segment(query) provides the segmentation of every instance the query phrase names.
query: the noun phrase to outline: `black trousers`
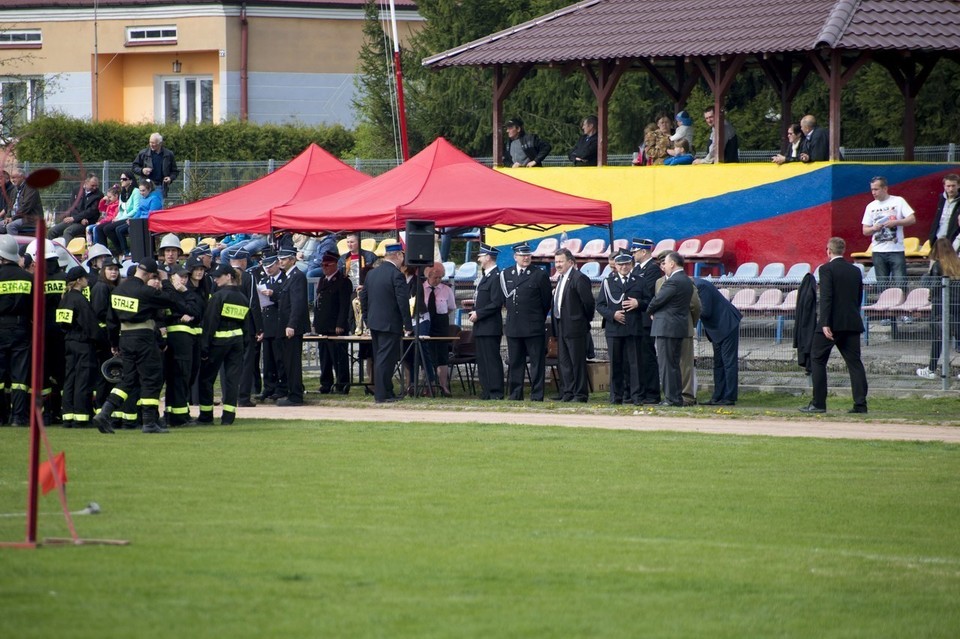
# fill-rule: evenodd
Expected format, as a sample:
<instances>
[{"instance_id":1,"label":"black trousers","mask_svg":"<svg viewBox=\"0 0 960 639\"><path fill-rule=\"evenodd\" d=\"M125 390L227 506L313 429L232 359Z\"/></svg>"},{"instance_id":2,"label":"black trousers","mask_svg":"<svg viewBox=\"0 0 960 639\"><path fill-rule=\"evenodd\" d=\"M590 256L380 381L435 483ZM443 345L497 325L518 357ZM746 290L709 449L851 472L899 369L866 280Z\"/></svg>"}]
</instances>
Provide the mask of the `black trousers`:
<instances>
[{"instance_id":1,"label":"black trousers","mask_svg":"<svg viewBox=\"0 0 960 639\"><path fill-rule=\"evenodd\" d=\"M849 331L834 331L834 340L829 340L819 328L814 334L811 352L811 372L813 388L813 405L819 408L826 408L827 382L826 366L832 350L835 345L843 358L849 372L854 407L867 408L866 398L868 387L865 371L861 358L861 333Z\"/></svg>"},{"instance_id":2,"label":"black trousers","mask_svg":"<svg viewBox=\"0 0 960 639\"><path fill-rule=\"evenodd\" d=\"M0 381L9 379L10 399L10 406L8 418L11 424L29 425L29 414L28 410L29 402L31 343L29 328L27 324L17 324L5 323L6 317L0 323Z\"/></svg>"},{"instance_id":3,"label":"black trousers","mask_svg":"<svg viewBox=\"0 0 960 639\"><path fill-rule=\"evenodd\" d=\"M112 390L109 399L114 406L123 406L122 416L126 425L136 421L136 402L135 397L139 396L139 403L142 407L144 424L155 424L159 416L159 396L163 384L162 357L153 331L148 328L121 332L119 343L123 364L123 375L120 384Z\"/></svg>"},{"instance_id":4,"label":"black trousers","mask_svg":"<svg viewBox=\"0 0 960 639\"><path fill-rule=\"evenodd\" d=\"M713 374L714 386L712 401L724 400L736 402L738 398L738 361L739 331L735 330L719 343L713 343Z\"/></svg>"},{"instance_id":5,"label":"black trousers","mask_svg":"<svg viewBox=\"0 0 960 639\"><path fill-rule=\"evenodd\" d=\"M250 401L253 394L260 392L262 385L259 366L260 356L260 342L256 342L256 337L253 333L252 323L249 328L251 332L244 335L242 366L238 398L242 401Z\"/></svg>"},{"instance_id":6,"label":"black trousers","mask_svg":"<svg viewBox=\"0 0 960 639\"><path fill-rule=\"evenodd\" d=\"M531 401L543 401L544 397L545 364L546 348L546 335L542 334L529 337L507 337L508 353L508 381L509 399L519 401L524 399L523 391L527 360L529 356L531 384Z\"/></svg>"},{"instance_id":7,"label":"black trousers","mask_svg":"<svg viewBox=\"0 0 960 639\"><path fill-rule=\"evenodd\" d=\"M44 335L44 389L45 397L44 402L45 412L52 421L60 418L62 409L62 394L66 371L65 364L65 355L64 334L57 326L54 330L46 331Z\"/></svg>"},{"instance_id":8,"label":"black trousers","mask_svg":"<svg viewBox=\"0 0 960 639\"><path fill-rule=\"evenodd\" d=\"M558 337L557 343L558 347L558 363L561 380L561 397L566 400L571 399L575 401L586 401L589 396L589 389L587 377L586 355L588 338L587 334L573 337Z\"/></svg>"},{"instance_id":9,"label":"black trousers","mask_svg":"<svg viewBox=\"0 0 960 639\"><path fill-rule=\"evenodd\" d=\"M302 335L296 335L289 338L283 337L283 368L287 382L287 397L290 402L297 403L303 403L304 391L302 371Z\"/></svg>"},{"instance_id":10,"label":"black trousers","mask_svg":"<svg viewBox=\"0 0 960 639\"><path fill-rule=\"evenodd\" d=\"M479 380L481 387L480 399L504 399L504 378L503 363L500 351L502 336L474 336L475 353Z\"/></svg>"},{"instance_id":11,"label":"black trousers","mask_svg":"<svg viewBox=\"0 0 960 639\"><path fill-rule=\"evenodd\" d=\"M63 393L63 418L65 423L70 422L79 427L89 426L93 415L93 393L97 377L101 377L97 363L96 349L93 343L70 340L65 342L65 366L66 370Z\"/></svg>"},{"instance_id":12,"label":"black trousers","mask_svg":"<svg viewBox=\"0 0 960 639\"><path fill-rule=\"evenodd\" d=\"M334 377L336 381L336 391L346 392L350 389L351 380L349 366L349 360L346 342L332 341L322 341L317 342L318 346L320 369L320 390L327 393L334 387Z\"/></svg>"},{"instance_id":13,"label":"black trousers","mask_svg":"<svg viewBox=\"0 0 960 639\"><path fill-rule=\"evenodd\" d=\"M371 330L374 365L373 375L375 400L379 402L395 397L392 380L401 356L402 334Z\"/></svg>"},{"instance_id":14,"label":"black trousers","mask_svg":"<svg viewBox=\"0 0 960 639\"><path fill-rule=\"evenodd\" d=\"M287 396L287 386L284 368L283 352L284 338L264 338L262 344L263 370L263 397L269 397L275 395L279 397Z\"/></svg>"},{"instance_id":15,"label":"black trousers","mask_svg":"<svg viewBox=\"0 0 960 639\"><path fill-rule=\"evenodd\" d=\"M638 348L636 344L636 338L632 336L606 336L610 363L610 402L616 404L626 401L633 401L634 392L639 386Z\"/></svg>"},{"instance_id":16,"label":"black trousers","mask_svg":"<svg viewBox=\"0 0 960 639\"><path fill-rule=\"evenodd\" d=\"M222 365L224 373L221 377L222 405L222 423L232 423L236 413L240 379L243 359L243 342L242 337L237 336L225 339L214 339L208 354L208 358L202 365L199 379L200 409L200 420L207 422L212 421L214 386L215 381Z\"/></svg>"},{"instance_id":17,"label":"black trousers","mask_svg":"<svg viewBox=\"0 0 960 639\"><path fill-rule=\"evenodd\" d=\"M165 399L165 412L167 416L167 423L171 425L180 425L189 421L189 405L190 379L194 366L194 359L198 337L189 333L176 331L168 332L167 343L167 348L164 354L164 370L166 382Z\"/></svg>"},{"instance_id":18,"label":"black trousers","mask_svg":"<svg viewBox=\"0 0 960 639\"><path fill-rule=\"evenodd\" d=\"M659 401L661 392L659 374L659 368L654 338L650 334L650 328L645 326L636 340L637 356L639 371L639 385L636 389L632 389L634 402L651 401L655 402Z\"/></svg>"}]
</instances>

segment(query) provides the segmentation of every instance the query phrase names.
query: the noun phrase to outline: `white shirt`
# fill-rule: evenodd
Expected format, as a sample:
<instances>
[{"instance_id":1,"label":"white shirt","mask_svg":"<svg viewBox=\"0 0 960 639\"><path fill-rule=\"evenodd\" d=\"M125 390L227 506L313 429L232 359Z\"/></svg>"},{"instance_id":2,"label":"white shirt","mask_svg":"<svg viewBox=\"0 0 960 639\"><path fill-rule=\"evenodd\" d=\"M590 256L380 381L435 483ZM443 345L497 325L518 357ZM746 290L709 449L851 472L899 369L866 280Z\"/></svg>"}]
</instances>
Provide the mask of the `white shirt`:
<instances>
[{"instance_id":1,"label":"white shirt","mask_svg":"<svg viewBox=\"0 0 960 639\"><path fill-rule=\"evenodd\" d=\"M866 226L874 226L888 219L902 220L914 215L914 211L902 197L890 195L883 201L873 200L866 208L861 223ZM892 228L883 228L874 234L871 246L873 252L904 252L904 231L902 225Z\"/></svg>"},{"instance_id":2,"label":"white shirt","mask_svg":"<svg viewBox=\"0 0 960 639\"><path fill-rule=\"evenodd\" d=\"M565 285L569 277L572 267L562 275L556 290L556 302L555 317L559 318L561 314L561 307Z\"/></svg>"},{"instance_id":3,"label":"white shirt","mask_svg":"<svg viewBox=\"0 0 960 639\"><path fill-rule=\"evenodd\" d=\"M942 211L936 238L946 237L949 223L951 219L957 211L957 202L960 201L960 198L955 198L952 200L946 200Z\"/></svg>"},{"instance_id":4,"label":"white shirt","mask_svg":"<svg viewBox=\"0 0 960 639\"><path fill-rule=\"evenodd\" d=\"M456 310L456 301L452 288L441 282L436 285L434 293L437 313L440 315L448 314ZM429 303L430 286L425 280L424 285L424 305Z\"/></svg>"}]
</instances>

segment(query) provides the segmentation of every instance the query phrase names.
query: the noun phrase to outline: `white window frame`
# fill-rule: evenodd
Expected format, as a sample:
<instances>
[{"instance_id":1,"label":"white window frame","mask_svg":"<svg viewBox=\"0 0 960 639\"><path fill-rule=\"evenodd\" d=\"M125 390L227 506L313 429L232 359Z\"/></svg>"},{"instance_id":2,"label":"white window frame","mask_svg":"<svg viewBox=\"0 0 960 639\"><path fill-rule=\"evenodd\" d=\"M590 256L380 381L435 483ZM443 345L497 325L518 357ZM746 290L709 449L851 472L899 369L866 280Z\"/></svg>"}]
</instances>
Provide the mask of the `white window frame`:
<instances>
[{"instance_id":1,"label":"white window frame","mask_svg":"<svg viewBox=\"0 0 960 639\"><path fill-rule=\"evenodd\" d=\"M27 97L26 95L27 104L25 113L27 122L31 121L43 113L44 107L44 88L45 84L43 76L0 76L0 117L4 106L3 99L4 85L10 83L26 85ZM5 139L9 131L0 131L0 139ZM8 121L5 126L10 126Z\"/></svg>"},{"instance_id":2,"label":"white window frame","mask_svg":"<svg viewBox=\"0 0 960 639\"><path fill-rule=\"evenodd\" d=\"M39 29L0 29L0 48L37 48L42 47L42 31Z\"/></svg>"},{"instance_id":3,"label":"white window frame","mask_svg":"<svg viewBox=\"0 0 960 639\"><path fill-rule=\"evenodd\" d=\"M125 32L125 46L134 46L176 44L178 40L178 29L176 25L149 25L147 26L127 26ZM159 32L151 36L150 32Z\"/></svg>"},{"instance_id":4,"label":"white window frame","mask_svg":"<svg viewBox=\"0 0 960 639\"><path fill-rule=\"evenodd\" d=\"M179 125L192 124L198 124L202 122L202 92L200 83L204 81L210 81L212 91L213 81L213 76L200 74L194 75L177 75L157 76L155 86L155 120L159 123L167 123L166 102L166 83L172 81L180 82L180 110ZM195 121L191 122L186 121L188 110L186 103L187 95L186 84L191 81L197 83L196 89L194 110L195 114ZM213 98L211 94L211 124L213 121Z\"/></svg>"}]
</instances>

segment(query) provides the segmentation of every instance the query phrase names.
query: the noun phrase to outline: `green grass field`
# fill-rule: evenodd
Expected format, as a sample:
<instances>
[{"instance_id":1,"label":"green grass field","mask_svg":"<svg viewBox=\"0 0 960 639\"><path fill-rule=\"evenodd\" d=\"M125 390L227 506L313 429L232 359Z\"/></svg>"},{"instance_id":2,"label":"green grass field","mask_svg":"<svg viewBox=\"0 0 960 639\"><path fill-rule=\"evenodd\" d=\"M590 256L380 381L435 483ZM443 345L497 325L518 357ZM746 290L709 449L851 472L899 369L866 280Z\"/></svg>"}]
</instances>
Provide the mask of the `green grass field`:
<instances>
[{"instance_id":1,"label":"green grass field","mask_svg":"<svg viewBox=\"0 0 960 639\"><path fill-rule=\"evenodd\" d=\"M622 432L467 424L443 425L244 421L233 428L191 428L163 436L50 429L55 449L67 449L71 509L97 500L104 513L75 519L82 537L130 539L129 547L45 547L38 550L0 549L0 637L211 637L958 637L960 621L960 446ZM0 513L23 511L26 429L0 428ZM41 537L66 535L54 492L42 498ZM22 518L0 518L0 539L23 539Z\"/></svg>"}]
</instances>

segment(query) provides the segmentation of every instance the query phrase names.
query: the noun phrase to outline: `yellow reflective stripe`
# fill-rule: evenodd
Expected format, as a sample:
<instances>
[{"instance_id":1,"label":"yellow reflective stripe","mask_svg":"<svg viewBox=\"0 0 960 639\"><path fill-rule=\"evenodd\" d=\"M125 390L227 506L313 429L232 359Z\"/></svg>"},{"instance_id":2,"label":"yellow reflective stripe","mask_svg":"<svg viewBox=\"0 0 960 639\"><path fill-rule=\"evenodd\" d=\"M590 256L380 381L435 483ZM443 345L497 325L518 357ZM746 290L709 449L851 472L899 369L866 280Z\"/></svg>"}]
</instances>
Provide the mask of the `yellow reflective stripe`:
<instances>
[{"instance_id":1,"label":"yellow reflective stripe","mask_svg":"<svg viewBox=\"0 0 960 639\"><path fill-rule=\"evenodd\" d=\"M120 398L121 403L128 398L128 394L122 390L118 388L115 388L110 392Z\"/></svg>"},{"instance_id":2,"label":"yellow reflective stripe","mask_svg":"<svg viewBox=\"0 0 960 639\"><path fill-rule=\"evenodd\" d=\"M0 281L0 294L30 294L32 290L32 282L25 280Z\"/></svg>"},{"instance_id":3,"label":"yellow reflective stripe","mask_svg":"<svg viewBox=\"0 0 960 639\"><path fill-rule=\"evenodd\" d=\"M159 399L141 398L138 405L149 406L159 406Z\"/></svg>"},{"instance_id":4,"label":"yellow reflective stripe","mask_svg":"<svg viewBox=\"0 0 960 639\"><path fill-rule=\"evenodd\" d=\"M13 391L18 391L29 392L30 389L28 385L24 384L16 383L11 383L10 388Z\"/></svg>"},{"instance_id":5,"label":"yellow reflective stripe","mask_svg":"<svg viewBox=\"0 0 960 639\"><path fill-rule=\"evenodd\" d=\"M185 325L180 324L176 324L167 327L167 333L176 332L181 332L190 334L194 335L198 335L202 333L202 327L193 327Z\"/></svg>"},{"instance_id":6,"label":"yellow reflective stripe","mask_svg":"<svg viewBox=\"0 0 960 639\"><path fill-rule=\"evenodd\" d=\"M52 394L52 387L48 388L46 388L42 389L41 394L43 396L47 396Z\"/></svg>"},{"instance_id":7,"label":"yellow reflective stripe","mask_svg":"<svg viewBox=\"0 0 960 639\"><path fill-rule=\"evenodd\" d=\"M46 294L52 294L57 293L62 294L66 289L66 282L62 280L47 280L44 286Z\"/></svg>"},{"instance_id":8,"label":"yellow reflective stripe","mask_svg":"<svg viewBox=\"0 0 960 639\"><path fill-rule=\"evenodd\" d=\"M212 406L214 405L200 405L199 408L201 412L212 412L214 407Z\"/></svg>"},{"instance_id":9,"label":"yellow reflective stripe","mask_svg":"<svg viewBox=\"0 0 960 639\"><path fill-rule=\"evenodd\" d=\"M73 415L73 420L77 422L86 422L90 421L91 417L86 414L78 413Z\"/></svg>"},{"instance_id":10,"label":"yellow reflective stripe","mask_svg":"<svg viewBox=\"0 0 960 639\"><path fill-rule=\"evenodd\" d=\"M233 329L235 330L223 331L216 331L214 334L214 338L228 338L243 335L243 329Z\"/></svg>"},{"instance_id":11,"label":"yellow reflective stripe","mask_svg":"<svg viewBox=\"0 0 960 639\"><path fill-rule=\"evenodd\" d=\"M189 407L166 407L166 411L173 415L188 414L189 412Z\"/></svg>"},{"instance_id":12,"label":"yellow reflective stripe","mask_svg":"<svg viewBox=\"0 0 960 639\"><path fill-rule=\"evenodd\" d=\"M224 412L231 412L235 413L237 409L237 407L232 405L223 404L222 408Z\"/></svg>"},{"instance_id":13,"label":"yellow reflective stripe","mask_svg":"<svg viewBox=\"0 0 960 639\"><path fill-rule=\"evenodd\" d=\"M104 322L99 322L98 325L101 328L106 328L107 326L108 325Z\"/></svg>"},{"instance_id":14,"label":"yellow reflective stripe","mask_svg":"<svg viewBox=\"0 0 960 639\"><path fill-rule=\"evenodd\" d=\"M138 312L139 308L139 300L135 298L114 294L111 297L111 305L114 310L123 311L134 313Z\"/></svg>"},{"instance_id":15,"label":"yellow reflective stripe","mask_svg":"<svg viewBox=\"0 0 960 639\"><path fill-rule=\"evenodd\" d=\"M65 421L72 421L74 418L74 414L72 413L63 413L61 418Z\"/></svg>"},{"instance_id":16,"label":"yellow reflective stripe","mask_svg":"<svg viewBox=\"0 0 960 639\"><path fill-rule=\"evenodd\" d=\"M129 421L136 421L138 417L138 413L127 413L120 411L115 411L112 413L112 417L113 417Z\"/></svg>"},{"instance_id":17,"label":"yellow reflective stripe","mask_svg":"<svg viewBox=\"0 0 960 639\"><path fill-rule=\"evenodd\" d=\"M229 303L225 303L221 310L221 315L228 318L240 320L244 319L249 311L249 307Z\"/></svg>"},{"instance_id":18,"label":"yellow reflective stripe","mask_svg":"<svg viewBox=\"0 0 960 639\"><path fill-rule=\"evenodd\" d=\"M82 291L83 296L88 300L86 301L90 301L91 297L91 290L89 286L85 287Z\"/></svg>"},{"instance_id":19,"label":"yellow reflective stripe","mask_svg":"<svg viewBox=\"0 0 960 639\"><path fill-rule=\"evenodd\" d=\"M73 309L57 309L55 319L57 323L72 324L73 320Z\"/></svg>"}]
</instances>

